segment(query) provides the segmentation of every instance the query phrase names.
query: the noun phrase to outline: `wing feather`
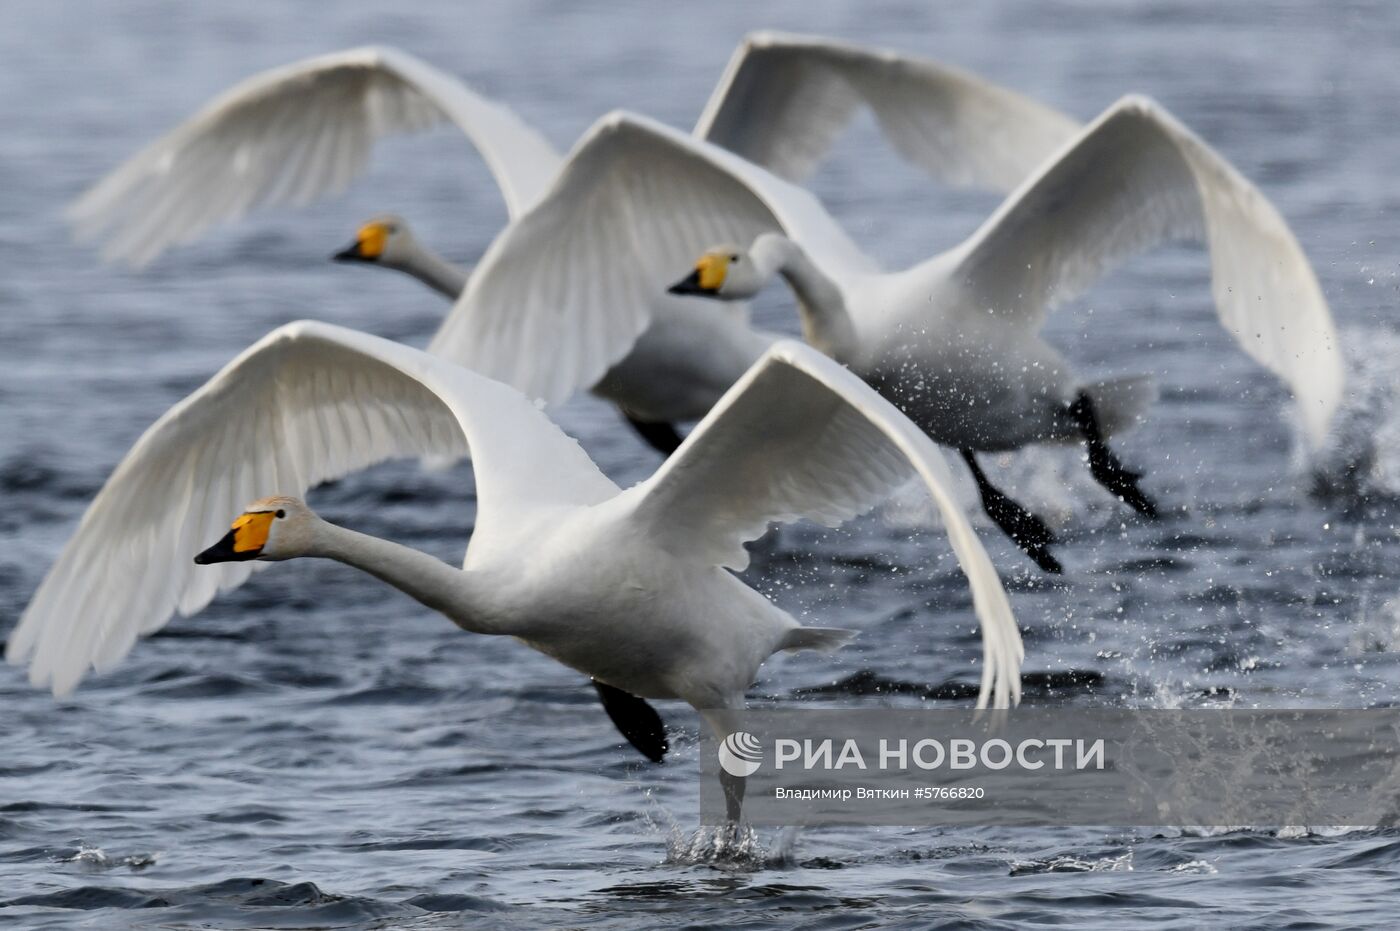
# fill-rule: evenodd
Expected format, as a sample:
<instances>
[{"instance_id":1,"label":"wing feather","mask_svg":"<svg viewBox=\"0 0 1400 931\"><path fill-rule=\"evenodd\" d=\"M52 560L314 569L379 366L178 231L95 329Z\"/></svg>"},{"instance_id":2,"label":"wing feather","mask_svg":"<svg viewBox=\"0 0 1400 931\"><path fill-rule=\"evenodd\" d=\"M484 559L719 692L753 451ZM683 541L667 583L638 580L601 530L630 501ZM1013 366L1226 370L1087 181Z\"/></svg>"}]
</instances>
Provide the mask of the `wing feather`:
<instances>
[{"instance_id":1,"label":"wing feather","mask_svg":"<svg viewBox=\"0 0 1400 931\"><path fill-rule=\"evenodd\" d=\"M592 384L625 355L652 319L664 312L685 313L690 299L666 295L666 287L706 249L723 242L748 243L765 231L783 231L801 242L813 258L839 270L873 267L810 194L717 147L640 116L616 112L600 120L577 144L551 188L532 209L511 223L490 246L429 348L434 352L553 404Z\"/></svg>"},{"instance_id":2,"label":"wing feather","mask_svg":"<svg viewBox=\"0 0 1400 931\"><path fill-rule=\"evenodd\" d=\"M1169 239L1202 239L1209 248L1214 299L1222 323L1250 356L1288 383L1297 399L1311 442L1320 444L1341 398L1344 377L1339 343L1329 308L1310 264L1284 219L1262 193L1205 143L1153 101L1128 96L1110 108L1019 189L954 255L957 265L953 278L967 312L983 314L990 310L1038 328L1049 309L1079 294L1108 270L1139 252Z\"/></svg>"},{"instance_id":3,"label":"wing feather","mask_svg":"<svg viewBox=\"0 0 1400 931\"><path fill-rule=\"evenodd\" d=\"M763 534L771 523L806 518L832 527L869 509L915 474L922 480L938 508L952 546L970 585L984 643L984 666L979 706L1005 707L1020 700L1019 674L1024 648L998 575L951 491L954 483L932 440L872 388L832 360L802 343L779 342L725 395L653 477L630 490L634 525L664 550L740 570L748 564L748 554L742 544Z\"/></svg>"},{"instance_id":4,"label":"wing feather","mask_svg":"<svg viewBox=\"0 0 1400 931\"><path fill-rule=\"evenodd\" d=\"M1076 121L1031 99L955 68L894 52L817 37L765 32L751 35L738 47L697 125L696 135L741 155L792 182L804 182L862 105L870 108L886 138L902 156L945 183L1010 191L1078 131Z\"/></svg>"},{"instance_id":5,"label":"wing feather","mask_svg":"<svg viewBox=\"0 0 1400 931\"><path fill-rule=\"evenodd\" d=\"M365 47L312 58L260 73L238 84L99 181L71 207L68 214L80 239L104 239L103 258L144 265L172 246L191 241L216 223L234 220L259 207L304 204L342 191L365 169L374 143L383 136L419 131L452 121L467 135L492 170L512 216L521 213L542 193L560 164L559 155L546 140L507 109L482 97L455 79L406 53L388 48Z\"/></svg>"}]
</instances>

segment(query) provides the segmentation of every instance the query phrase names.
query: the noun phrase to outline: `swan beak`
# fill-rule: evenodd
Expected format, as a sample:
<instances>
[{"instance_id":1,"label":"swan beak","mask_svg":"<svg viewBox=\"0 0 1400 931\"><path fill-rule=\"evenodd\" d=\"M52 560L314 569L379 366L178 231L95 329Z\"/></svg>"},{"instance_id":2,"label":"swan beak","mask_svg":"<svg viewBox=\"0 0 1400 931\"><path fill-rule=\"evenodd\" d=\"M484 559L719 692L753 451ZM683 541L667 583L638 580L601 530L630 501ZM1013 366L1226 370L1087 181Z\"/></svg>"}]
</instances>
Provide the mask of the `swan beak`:
<instances>
[{"instance_id":1,"label":"swan beak","mask_svg":"<svg viewBox=\"0 0 1400 931\"><path fill-rule=\"evenodd\" d=\"M333 255L332 260L340 262L373 262L379 260L384 252L389 234L389 230L383 222L372 222L366 224L358 231L355 242L345 249Z\"/></svg>"},{"instance_id":2,"label":"swan beak","mask_svg":"<svg viewBox=\"0 0 1400 931\"><path fill-rule=\"evenodd\" d=\"M217 543L196 555L193 561L199 565L206 565L248 559L256 555L255 553L241 554L235 551L236 531L231 530Z\"/></svg>"},{"instance_id":3,"label":"swan beak","mask_svg":"<svg viewBox=\"0 0 1400 931\"><path fill-rule=\"evenodd\" d=\"M229 532L219 541L194 557L195 564L204 565L235 561L245 561L255 559L260 555L267 541L274 516L273 512L254 512L241 515L233 524Z\"/></svg>"},{"instance_id":4,"label":"swan beak","mask_svg":"<svg viewBox=\"0 0 1400 931\"><path fill-rule=\"evenodd\" d=\"M713 295L717 289L706 289L701 286L701 273L698 269L685 278L668 288L668 293L678 295Z\"/></svg>"},{"instance_id":5,"label":"swan beak","mask_svg":"<svg viewBox=\"0 0 1400 931\"><path fill-rule=\"evenodd\" d=\"M716 296L724 282L728 271L729 260L727 256L715 254L707 254L698 261L693 272L688 276L668 289L668 293L680 295L693 295Z\"/></svg>"},{"instance_id":6,"label":"swan beak","mask_svg":"<svg viewBox=\"0 0 1400 931\"><path fill-rule=\"evenodd\" d=\"M332 255L331 260L338 262L368 262L373 260L362 254L360 247L361 243L357 240L348 247Z\"/></svg>"}]
</instances>

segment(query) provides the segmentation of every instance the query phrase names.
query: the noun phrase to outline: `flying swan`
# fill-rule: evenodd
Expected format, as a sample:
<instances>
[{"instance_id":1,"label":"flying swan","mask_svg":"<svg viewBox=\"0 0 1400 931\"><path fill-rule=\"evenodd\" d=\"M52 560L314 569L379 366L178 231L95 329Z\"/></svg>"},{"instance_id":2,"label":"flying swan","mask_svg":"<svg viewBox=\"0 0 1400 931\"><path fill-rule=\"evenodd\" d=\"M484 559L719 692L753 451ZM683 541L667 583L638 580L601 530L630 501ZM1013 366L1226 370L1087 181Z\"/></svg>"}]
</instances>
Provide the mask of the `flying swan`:
<instances>
[{"instance_id":1,"label":"flying swan","mask_svg":"<svg viewBox=\"0 0 1400 931\"><path fill-rule=\"evenodd\" d=\"M102 488L26 609L6 648L10 663L30 663L29 681L62 696L90 669L106 670L177 612L189 616L269 562L302 557L332 558L378 577L471 632L512 636L595 680L609 713L627 738L655 760L666 751L664 731L645 699L681 699L705 714L740 707L761 663L775 651L838 647L853 631L804 627L733 575L749 562L743 543L763 534L771 522L807 518L833 526L866 510L913 474L921 478L942 514L950 542L970 585L985 650L978 706L1007 707L1019 700L1022 642L996 571L949 491L947 468L931 441L883 398L836 363L798 342L778 342L730 390L653 477L623 492L603 475L577 444L517 391L411 347L331 325L299 321L274 330L157 421L137 442ZM392 457L470 453L479 507L461 570L413 549L327 523L300 501L307 488Z\"/></svg>"},{"instance_id":2,"label":"flying swan","mask_svg":"<svg viewBox=\"0 0 1400 931\"><path fill-rule=\"evenodd\" d=\"M1060 572L1049 527L991 485L975 459L976 451L1008 450L1039 441L1084 441L1093 478L1141 514L1155 516L1155 505L1104 441L1129 423L1151 398L1145 378L1085 384L1039 332L1048 310L1077 295L1114 265L1167 239L1204 239L1210 252L1214 298L1220 320L1245 352L1284 380L1293 391L1311 443L1321 443L1340 398L1344 376L1335 328L1312 268L1285 222L1263 195L1205 143L1155 103L1133 95L1114 104L1033 174L964 243L901 272L876 270L845 238L834 235L830 218L782 206L792 190L761 171L742 166L731 174L738 196L768 204L777 230L759 234L748 248L712 248L670 292L742 301L780 274L797 298L806 340L872 383L939 443L958 449L972 472L988 515L1046 571Z\"/></svg>"},{"instance_id":3,"label":"flying swan","mask_svg":"<svg viewBox=\"0 0 1400 931\"><path fill-rule=\"evenodd\" d=\"M253 76L223 94L100 181L69 212L80 239L104 239L103 257L143 265L174 245L190 241L217 223L237 219L257 207L308 202L343 190L366 167L374 142L384 136L452 122L470 138L496 177L512 221L523 217L542 197L567 163L549 143L510 110L482 97L454 78L403 52L387 48L360 48L308 59ZM888 51L821 38L765 32L750 35L739 45L695 128L695 135L739 152L794 182L803 180L862 105L869 109L898 152L941 180L1008 191L1076 130L1075 122L1047 107L954 68ZM696 309L652 289L634 298L651 304L649 329L589 382L595 393L615 403L644 438L665 453L681 441L673 423L699 419L778 336L750 328L745 307ZM368 221L339 259L370 262L407 272L455 301L463 292L469 274L419 245L401 219L385 217Z\"/></svg>"}]
</instances>

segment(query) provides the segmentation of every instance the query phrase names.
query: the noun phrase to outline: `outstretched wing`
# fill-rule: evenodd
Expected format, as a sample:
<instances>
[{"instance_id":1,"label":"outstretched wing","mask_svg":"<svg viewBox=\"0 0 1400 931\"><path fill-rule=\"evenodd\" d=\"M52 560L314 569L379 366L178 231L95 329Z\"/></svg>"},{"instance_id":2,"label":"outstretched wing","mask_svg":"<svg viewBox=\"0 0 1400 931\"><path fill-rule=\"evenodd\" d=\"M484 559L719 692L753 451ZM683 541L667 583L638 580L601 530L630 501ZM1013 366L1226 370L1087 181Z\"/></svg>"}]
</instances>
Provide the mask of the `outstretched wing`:
<instances>
[{"instance_id":1,"label":"outstretched wing","mask_svg":"<svg viewBox=\"0 0 1400 931\"><path fill-rule=\"evenodd\" d=\"M742 570L749 562L743 542L763 535L770 523L807 518L832 527L871 508L912 475L921 478L940 512L948 537L970 584L984 643L984 666L979 708L991 701L1000 708L1019 701L1022 648L1019 632L997 573L951 491L954 482L932 440L872 388L832 360L804 344L786 341L776 345L727 393L652 478L624 493L635 498L633 518L639 532L671 552Z\"/></svg>"},{"instance_id":2,"label":"outstretched wing","mask_svg":"<svg viewBox=\"0 0 1400 931\"><path fill-rule=\"evenodd\" d=\"M339 193L366 167L374 142L387 135L425 130L450 120L465 132L492 170L512 215L522 213L547 186L561 159L544 138L505 107L485 99L454 78L399 50L367 47L315 57L261 73L238 84L109 174L73 204L68 213L80 239L104 239L103 258L143 266L169 247L191 241L218 222L237 219L260 206L303 205L322 196Z\"/></svg>"},{"instance_id":3,"label":"outstretched wing","mask_svg":"<svg viewBox=\"0 0 1400 931\"><path fill-rule=\"evenodd\" d=\"M577 445L515 391L401 344L330 325L301 322L282 326L249 349L145 432L104 485L27 608L6 649L10 663L31 659L31 681L60 693L71 691L88 668L110 667L128 652L137 637L162 627L176 610L186 616L203 608L217 592L240 585L260 563L242 561L195 567L191 557L225 530L230 520L252 501L270 495L300 495L318 483L393 457L472 454L480 507L473 537L486 538L544 507L598 504L618 491Z\"/></svg>"},{"instance_id":4,"label":"outstretched wing","mask_svg":"<svg viewBox=\"0 0 1400 931\"><path fill-rule=\"evenodd\" d=\"M1077 295L1108 270L1129 257L1171 238L1203 239L1209 246L1214 297L1221 322L1249 355L1287 382L1297 398L1312 442L1320 443L1340 399L1344 379L1339 344L1328 306L1308 260L1282 217L1264 195L1207 145L1153 101L1130 96L1112 106L1012 196L956 253L955 285L966 290L961 303L971 313L997 312L1038 328L1048 309Z\"/></svg>"},{"instance_id":5,"label":"outstretched wing","mask_svg":"<svg viewBox=\"0 0 1400 931\"><path fill-rule=\"evenodd\" d=\"M667 286L707 248L729 242L747 245L762 232L784 230L827 266L865 266L866 261L810 194L725 151L644 117L616 112L603 118L581 139L546 196L498 236L473 273L468 286L430 345L430 350L553 404L596 382L610 366L624 356L655 315L668 307L681 314L691 299L666 295Z\"/></svg>"},{"instance_id":6,"label":"outstretched wing","mask_svg":"<svg viewBox=\"0 0 1400 931\"><path fill-rule=\"evenodd\" d=\"M817 37L764 32L749 35L736 51L696 126L696 135L739 154L795 183L806 179L862 106L870 107L883 134L903 157L924 169L936 180L1009 192L1076 133L1078 122L1033 100L958 69L898 53Z\"/></svg>"}]
</instances>

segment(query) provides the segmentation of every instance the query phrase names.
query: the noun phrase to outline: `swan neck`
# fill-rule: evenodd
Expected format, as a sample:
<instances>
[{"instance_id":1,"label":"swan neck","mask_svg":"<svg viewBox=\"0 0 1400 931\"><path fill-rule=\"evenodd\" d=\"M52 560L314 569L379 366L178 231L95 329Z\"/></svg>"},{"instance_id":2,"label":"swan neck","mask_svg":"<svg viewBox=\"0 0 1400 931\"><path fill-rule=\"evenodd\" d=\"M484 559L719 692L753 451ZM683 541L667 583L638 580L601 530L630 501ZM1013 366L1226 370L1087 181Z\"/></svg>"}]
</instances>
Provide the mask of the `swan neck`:
<instances>
[{"instance_id":1,"label":"swan neck","mask_svg":"<svg viewBox=\"0 0 1400 931\"><path fill-rule=\"evenodd\" d=\"M408 595L427 607L446 616L465 630L488 634L508 633L490 609L487 589L477 572L455 568L430 555L406 546L321 521L316 543L309 555L331 559L364 571Z\"/></svg>"},{"instance_id":2,"label":"swan neck","mask_svg":"<svg viewBox=\"0 0 1400 931\"><path fill-rule=\"evenodd\" d=\"M458 298L467 285L468 271L448 261L434 251L415 241L403 257L390 266L413 277L433 290L454 301Z\"/></svg>"},{"instance_id":3,"label":"swan neck","mask_svg":"<svg viewBox=\"0 0 1400 931\"><path fill-rule=\"evenodd\" d=\"M843 362L849 362L856 345L854 327L842 292L835 282L815 264L802 248L790 240L783 238L781 247L774 249L778 260L777 271L790 286L799 304L799 311L805 341L829 356Z\"/></svg>"}]
</instances>

